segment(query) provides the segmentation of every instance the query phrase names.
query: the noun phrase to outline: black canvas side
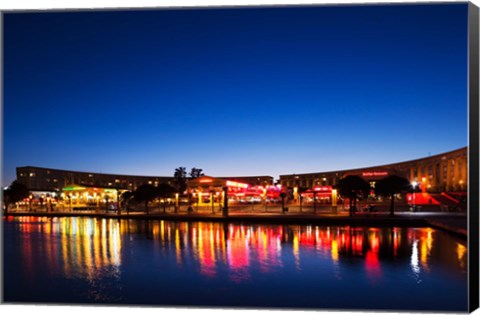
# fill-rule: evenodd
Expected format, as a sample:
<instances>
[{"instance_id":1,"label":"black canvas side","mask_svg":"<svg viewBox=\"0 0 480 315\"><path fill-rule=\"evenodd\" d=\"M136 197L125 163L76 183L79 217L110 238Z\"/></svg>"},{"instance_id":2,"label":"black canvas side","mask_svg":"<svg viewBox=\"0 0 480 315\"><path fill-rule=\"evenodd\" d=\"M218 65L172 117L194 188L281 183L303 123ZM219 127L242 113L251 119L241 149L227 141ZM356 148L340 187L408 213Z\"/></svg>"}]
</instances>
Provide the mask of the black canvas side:
<instances>
[{"instance_id":1,"label":"black canvas side","mask_svg":"<svg viewBox=\"0 0 480 315\"><path fill-rule=\"evenodd\" d=\"M469 54L469 118L469 215L468 229L469 233L468 239L469 243L469 311L471 312L479 307L479 8L470 2L469 4L468 14Z\"/></svg>"}]
</instances>

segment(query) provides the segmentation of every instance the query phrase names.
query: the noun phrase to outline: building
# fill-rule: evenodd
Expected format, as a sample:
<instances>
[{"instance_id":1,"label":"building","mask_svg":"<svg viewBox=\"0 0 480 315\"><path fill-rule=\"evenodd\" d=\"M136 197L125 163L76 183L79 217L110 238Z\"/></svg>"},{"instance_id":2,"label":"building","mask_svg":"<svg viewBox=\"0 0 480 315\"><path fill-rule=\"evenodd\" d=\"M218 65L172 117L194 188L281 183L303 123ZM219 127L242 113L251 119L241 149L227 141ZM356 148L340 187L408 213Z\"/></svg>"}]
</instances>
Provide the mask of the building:
<instances>
[{"instance_id":1,"label":"building","mask_svg":"<svg viewBox=\"0 0 480 315\"><path fill-rule=\"evenodd\" d=\"M54 169L31 166L25 166L23 167L17 167L16 171L17 175L17 181L25 185L32 191L58 191L67 186L74 185L90 186L120 189L133 190L139 186L145 184L149 184L157 186L161 183L167 183L172 184L174 177L156 176L144 176L130 175L108 174Z\"/></svg>"},{"instance_id":2,"label":"building","mask_svg":"<svg viewBox=\"0 0 480 315\"><path fill-rule=\"evenodd\" d=\"M468 179L467 146L456 150L424 158L398 163L355 169L299 174L280 175L279 183L285 187L310 189L321 186L335 186L341 178L347 175L358 175L372 182L392 174L403 176L412 181L417 181L423 190L431 193L448 192L466 192ZM140 185L147 184L157 186L161 183L174 184L174 176L147 176L108 174L54 169L31 166L25 166L17 168L17 180L33 191L58 191L69 185L77 185L134 190ZM218 177L222 179L246 183L252 186L267 186L273 184L273 176L250 176L246 177Z\"/></svg>"},{"instance_id":3,"label":"building","mask_svg":"<svg viewBox=\"0 0 480 315\"><path fill-rule=\"evenodd\" d=\"M404 162L356 169L299 174L280 175L279 181L282 186L294 188L297 187L303 187L309 189L320 186L335 186L342 177L349 175L359 175L370 182L374 182L389 175L396 174L407 178L412 182L416 181L424 190L430 193L451 192L466 192L468 179L468 157L467 146L456 150L432 156Z\"/></svg>"},{"instance_id":4,"label":"building","mask_svg":"<svg viewBox=\"0 0 480 315\"><path fill-rule=\"evenodd\" d=\"M154 186L165 183L173 185L174 181L174 176L146 176L130 175L108 174L55 169L31 166L25 166L16 168L17 181L25 185L32 191L59 191L63 188L70 185L78 185L130 190L134 190L139 186L145 184L150 184ZM246 177L222 177L221 179L243 182L253 186L258 185L271 185L273 182L273 176L248 176Z\"/></svg>"}]
</instances>

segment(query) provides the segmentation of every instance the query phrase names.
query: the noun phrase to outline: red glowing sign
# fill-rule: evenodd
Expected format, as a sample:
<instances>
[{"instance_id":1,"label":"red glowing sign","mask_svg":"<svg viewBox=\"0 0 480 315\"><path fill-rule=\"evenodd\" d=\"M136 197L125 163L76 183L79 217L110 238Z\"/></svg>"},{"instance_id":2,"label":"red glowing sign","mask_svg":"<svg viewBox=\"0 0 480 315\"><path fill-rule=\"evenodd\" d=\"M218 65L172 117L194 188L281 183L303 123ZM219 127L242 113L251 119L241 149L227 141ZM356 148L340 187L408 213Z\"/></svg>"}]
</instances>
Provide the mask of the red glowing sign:
<instances>
[{"instance_id":1,"label":"red glowing sign","mask_svg":"<svg viewBox=\"0 0 480 315\"><path fill-rule=\"evenodd\" d=\"M208 183L212 182L212 179L206 178L207 179L202 179L198 182L203 183Z\"/></svg>"},{"instance_id":2,"label":"red glowing sign","mask_svg":"<svg viewBox=\"0 0 480 315\"><path fill-rule=\"evenodd\" d=\"M332 186L316 186L318 187L314 187L314 191L319 192L331 192L332 190Z\"/></svg>"},{"instance_id":3,"label":"red glowing sign","mask_svg":"<svg viewBox=\"0 0 480 315\"><path fill-rule=\"evenodd\" d=\"M242 183L231 181L227 181L226 184L229 187L246 188L248 187L248 184Z\"/></svg>"},{"instance_id":4,"label":"red glowing sign","mask_svg":"<svg viewBox=\"0 0 480 315\"><path fill-rule=\"evenodd\" d=\"M371 172L363 172L362 175L364 177L382 176L387 176L388 174L388 172L384 171L379 172L375 171Z\"/></svg>"}]
</instances>

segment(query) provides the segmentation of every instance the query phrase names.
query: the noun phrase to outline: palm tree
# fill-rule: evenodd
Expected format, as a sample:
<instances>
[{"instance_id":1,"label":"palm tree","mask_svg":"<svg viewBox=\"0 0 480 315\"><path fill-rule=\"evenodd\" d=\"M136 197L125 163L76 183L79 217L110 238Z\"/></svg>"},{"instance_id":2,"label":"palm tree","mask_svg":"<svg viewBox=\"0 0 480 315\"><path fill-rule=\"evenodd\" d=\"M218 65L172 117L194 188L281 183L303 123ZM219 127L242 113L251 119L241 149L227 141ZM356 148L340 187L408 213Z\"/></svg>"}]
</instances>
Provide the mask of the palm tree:
<instances>
[{"instance_id":1,"label":"palm tree","mask_svg":"<svg viewBox=\"0 0 480 315\"><path fill-rule=\"evenodd\" d=\"M186 179L187 174L186 169L185 167L179 167L175 169L174 176L174 183L175 187L179 193L183 193L186 189L187 188Z\"/></svg>"},{"instance_id":2,"label":"palm tree","mask_svg":"<svg viewBox=\"0 0 480 315\"><path fill-rule=\"evenodd\" d=\"M338 184L338 188L339 194L345 197L349 198L350 207L349 212L350 216L352 216L354 211L356 208L356 201L359 196L363 196L368 195L369 191L370 191L370 187L369 183L362 178L358 176L353 175L349 175L339 180Z\"/></svg>"},{"instance_id":3,"label":"palm tree","mask_svg":"<svg viewBox=\"0 0 480 315\"><path fill-rule=\"evenodd\" d=\"M139 186L134 192L134 199L139 202L144 202L145 204L145 210L148 215L149 212L148 203L156 198L158 194L157 190L153 185L147 184L146 184Z\"/></svg>"},{"instance_id":4,"label":"palm tree","mask_svg":"<svg viewBox=\"0 0 480 315\"><path fill-rule=\"evenodd\" d=\"M394 206L395 194L404 192L408 191L412 189L410 182L406 178L395 175L391 175L380 180L376 182L375 187L375 193L381 195L385 196L389 196L391 199L390 211L390 215L394 216Z\"/></svg>"},{"instance_id":5,"label":"palm tree","mask_svg":"<svg viewBox=\"0 0 480 315\"><path fill-rule=\"evenodd\" d=\"M189 175L190 175L191 178L198 178L204 176L203 170L201 169L196 168L192 168Z\"/></svg>"},{"instance_id":6,"label":"palm tree","mask_svg":"<svg viewBox=\"0 0 480 315\"><path fill-rule=\"evenodd\" d=\"M6 189L3 192L3 199L5 210L5 214L8 214L8 207L10 203L15 203L29 196L29 191L28 187L23 184L22 184L17 181L13 181L11 185Z\"/></svg>"}]
</instances>

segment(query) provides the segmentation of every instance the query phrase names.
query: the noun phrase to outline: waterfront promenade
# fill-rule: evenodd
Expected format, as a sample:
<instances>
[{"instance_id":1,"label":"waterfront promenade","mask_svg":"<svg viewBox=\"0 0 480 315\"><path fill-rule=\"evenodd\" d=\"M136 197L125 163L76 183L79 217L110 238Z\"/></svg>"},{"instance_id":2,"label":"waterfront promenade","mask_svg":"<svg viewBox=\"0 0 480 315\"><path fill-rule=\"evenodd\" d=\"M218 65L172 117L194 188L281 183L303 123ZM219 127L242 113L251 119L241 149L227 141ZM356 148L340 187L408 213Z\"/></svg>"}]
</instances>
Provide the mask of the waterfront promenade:
<instances>
[{"instance_id":1,"label":"waterfront promenade","mask_svg":"<svg viewBox=\"0 0 480 315\"><path fill-rule=\"evenodd\" d=\"M147 214L143 212L129 212L123 211L119 213L115 211L104 212L94 211L71 211L39 212L19 211L9 212L7 216L66 217L86 217L118 219L155 220L188 221L240 222L250 223L295 224L340 225L373 226L377 227L384 226L399 226L422 227L428 226L444 230L462 237L467 237L467 217L465 213L451 213L427 211L419 212L399 211L393 216L386 212L378 212L374 213L360 212L351 217L345 210L334 214L330 211L320 210L316 213L308 212L290 212L282 213L280 209L276 211L272 210L268 212L256 212L244 209L232 209L226 217L219 212L212 213L207 210L188 213L184 211L177 213L170 211L164 212L160 209L153 209Z\"/></svg>"}]
</instances>

